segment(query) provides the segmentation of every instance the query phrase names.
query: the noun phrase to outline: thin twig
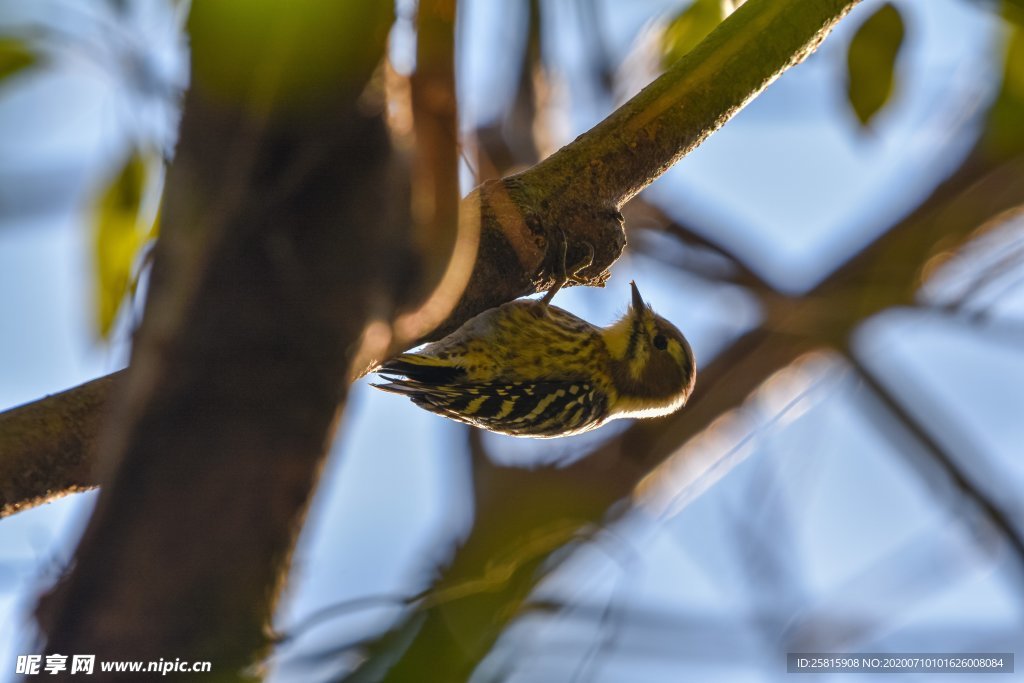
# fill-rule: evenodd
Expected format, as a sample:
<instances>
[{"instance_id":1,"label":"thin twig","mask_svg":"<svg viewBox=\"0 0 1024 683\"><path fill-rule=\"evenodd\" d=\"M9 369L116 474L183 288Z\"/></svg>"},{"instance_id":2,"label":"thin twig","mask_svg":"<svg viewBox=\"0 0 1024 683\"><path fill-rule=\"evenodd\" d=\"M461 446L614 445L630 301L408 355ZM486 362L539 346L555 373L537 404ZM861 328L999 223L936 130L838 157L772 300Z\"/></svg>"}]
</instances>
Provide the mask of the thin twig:
<instances>
[{"instance_id":1,"label":"thin twig","mask_svg":"<svg viewBox=\"0 0 1024 683\"><path fill-rule=\"evenodd\" d=\"M991 497L976 484L960 464L930 432L915 415L905 408L877 378L873 371L859 360L854 353L849 353L849 360L867 386L876 397L923 447L925 451L942 469L950 479L963 494L978 505L987 518L1005 538L1017 557L1019 563L1024 569L1024 537L1011 518Z\"/></svg>"}]
</instances>

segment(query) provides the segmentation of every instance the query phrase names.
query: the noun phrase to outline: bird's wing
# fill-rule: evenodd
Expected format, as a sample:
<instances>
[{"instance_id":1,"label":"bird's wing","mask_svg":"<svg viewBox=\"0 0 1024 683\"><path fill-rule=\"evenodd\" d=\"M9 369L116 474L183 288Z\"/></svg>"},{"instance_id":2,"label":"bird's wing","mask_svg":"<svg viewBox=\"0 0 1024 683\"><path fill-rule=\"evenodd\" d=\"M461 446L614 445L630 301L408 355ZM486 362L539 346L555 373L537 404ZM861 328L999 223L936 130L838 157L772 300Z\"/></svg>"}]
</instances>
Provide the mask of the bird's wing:
<instances>
[{"instance_id":1,"label":"bird's wing","mask_svg":"<svg viewBox=\"0 0 1024 683\"><path fill-rule=\"evenodd\" d=\"M373 385L383 390L407 396L418 406L443 416L496 432L517 436L528 436L540 438L560 436L586 431L600 425L607 416L608 396L590 382L579 380L557 380L538 382L494 382L433 385L410 379L396 379L384 384Z\"/></svg>"}]
</instances>

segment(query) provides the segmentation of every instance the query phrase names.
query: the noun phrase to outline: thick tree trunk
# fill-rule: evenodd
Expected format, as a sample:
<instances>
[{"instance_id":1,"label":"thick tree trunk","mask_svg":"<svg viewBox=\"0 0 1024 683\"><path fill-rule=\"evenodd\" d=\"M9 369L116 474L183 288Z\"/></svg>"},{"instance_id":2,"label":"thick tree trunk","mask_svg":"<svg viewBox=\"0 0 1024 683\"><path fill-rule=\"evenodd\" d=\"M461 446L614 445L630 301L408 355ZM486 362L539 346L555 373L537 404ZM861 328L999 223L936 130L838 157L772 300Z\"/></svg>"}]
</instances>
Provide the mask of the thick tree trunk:
<instances>
[{"instance_id":1,"label":"thick tree trunk","mask_svg":"<svg viewBox=\"0 0 1024 683\"><path fill-rule=\"evenodd\" d=\"M37 610L52 653L94 653L100 660L210 660L216 680L234 680L268 642L267 628L286 567L345 398L351 364L370 318L389 311L397 245L406 243L405 198L398 191L388 135L380 111L368 113L356 103L382 53L391 15L386 4L357 11L342 3L250 7L242 2L196 5L191 21L195 79L185 104L179 148L166 185L163 222L144 319L126 377L119 383L99 445L101 494L70 571ZM366 47L367 55L337 55L328 47L347 40Z\"/></svg>"}]
</instances>

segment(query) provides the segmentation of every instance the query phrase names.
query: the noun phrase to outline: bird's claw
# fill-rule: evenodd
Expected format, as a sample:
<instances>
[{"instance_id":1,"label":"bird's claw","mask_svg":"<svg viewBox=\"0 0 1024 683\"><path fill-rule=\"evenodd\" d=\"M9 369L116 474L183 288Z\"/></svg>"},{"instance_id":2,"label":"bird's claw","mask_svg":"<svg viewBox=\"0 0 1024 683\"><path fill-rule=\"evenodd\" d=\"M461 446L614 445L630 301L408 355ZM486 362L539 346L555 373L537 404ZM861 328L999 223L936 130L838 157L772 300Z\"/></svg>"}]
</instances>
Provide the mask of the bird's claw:
<instances>
[{"instance_id":1,"label":"bird's claw","mask_svg":"<svg viewBox=\"0 0 1024 683\"><path fill-rule=\"evenodd\" d=\"M556 259L554 271L554 283L541 300L541 304L548 305L557 292L568 282L584 285L591 281L585 277L580 274L593 264L595 253L594 246L585 240L580 243L586 248L587 254L569 270L567 261L568 255L568 241L563 230L559 228L556 233L560 257Z\"/></svg>"}]
</instances>

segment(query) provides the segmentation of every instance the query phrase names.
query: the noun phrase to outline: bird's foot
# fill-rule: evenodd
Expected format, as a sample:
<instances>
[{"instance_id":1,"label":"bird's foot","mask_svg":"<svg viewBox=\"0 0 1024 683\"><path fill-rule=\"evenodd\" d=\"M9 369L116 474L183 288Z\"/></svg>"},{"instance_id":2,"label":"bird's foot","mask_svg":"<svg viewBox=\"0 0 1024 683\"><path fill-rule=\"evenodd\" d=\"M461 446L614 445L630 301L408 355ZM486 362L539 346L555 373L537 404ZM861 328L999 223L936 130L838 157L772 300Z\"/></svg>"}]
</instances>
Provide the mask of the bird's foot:
<instances>
[{"instance_id":1,"label":"bird's foot","mask_svg":"<svg viewBox=\"0 0 1024 683\"><path fill-rule=\"evenodd\" d=\"M568 282L584 285L589 283L589 279L580 274L594 263L595 250L592 244L586 241L581 242L587 251L583 258L576 262L570 270L567 262L568 246L568 241L563 230L558 229L556 235L560 254L555 263L554 284L540 301L545 305L549 304L557 292Z\"/></svg>"}]
</instances>

